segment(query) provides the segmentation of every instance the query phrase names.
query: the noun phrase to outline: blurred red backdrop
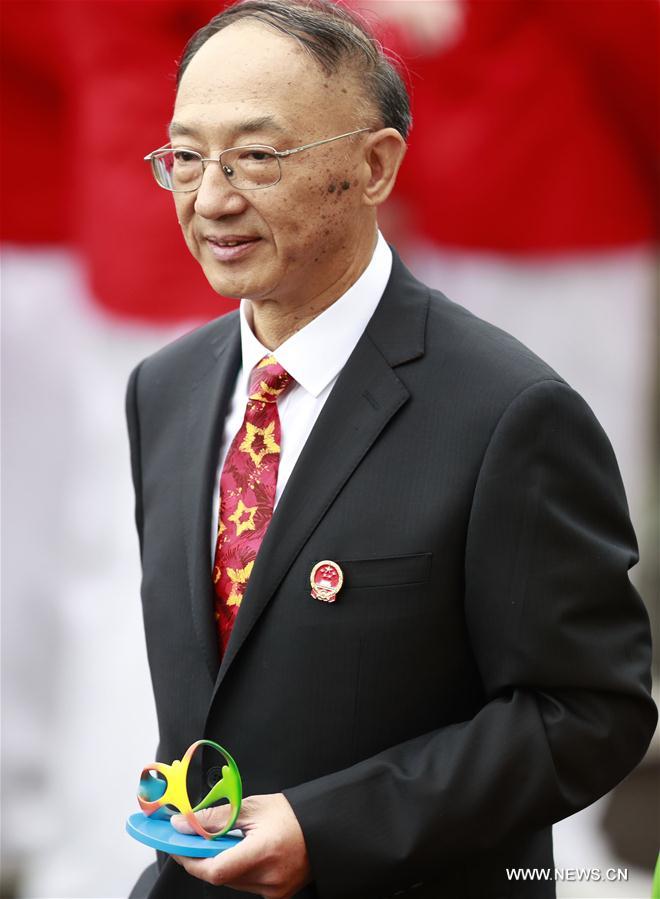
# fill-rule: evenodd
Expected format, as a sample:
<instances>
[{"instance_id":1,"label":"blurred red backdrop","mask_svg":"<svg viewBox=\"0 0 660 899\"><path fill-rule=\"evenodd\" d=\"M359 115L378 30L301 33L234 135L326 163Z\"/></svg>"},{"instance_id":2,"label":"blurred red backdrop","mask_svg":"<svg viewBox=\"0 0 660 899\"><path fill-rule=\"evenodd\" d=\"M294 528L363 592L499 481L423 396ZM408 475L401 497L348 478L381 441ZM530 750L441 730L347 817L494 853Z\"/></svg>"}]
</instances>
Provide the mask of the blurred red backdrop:
<instances>
[{"instance_id":1,"label":"blurred red backdrop","mask_svg":"<svg viewBox=\"0 0 660 899\"><path fill-rule=\"evenodd\" d=\"M420 238L440 246L539 256L651 243L658 238L659 83L657 65L660 7L654 0L582 0L574 3L538 0L472 0L462 5L461 28L434 48L419 45L381 1L380 36L404 58L413 100L414 125L409 150L392 203L397 215L383 216L387 236L403 248ZM21 243L62 243L76 245L84 261L93 295L106 309L123 316L160 321L214 317L236 304L214 295L181 239L168 195L154 185L143 156L166 140L165 129L173 105L175 64L188 37L222 7L222 3L195 0L4 0L2 7L2 240Z\"/></svg>"}]
</instances>

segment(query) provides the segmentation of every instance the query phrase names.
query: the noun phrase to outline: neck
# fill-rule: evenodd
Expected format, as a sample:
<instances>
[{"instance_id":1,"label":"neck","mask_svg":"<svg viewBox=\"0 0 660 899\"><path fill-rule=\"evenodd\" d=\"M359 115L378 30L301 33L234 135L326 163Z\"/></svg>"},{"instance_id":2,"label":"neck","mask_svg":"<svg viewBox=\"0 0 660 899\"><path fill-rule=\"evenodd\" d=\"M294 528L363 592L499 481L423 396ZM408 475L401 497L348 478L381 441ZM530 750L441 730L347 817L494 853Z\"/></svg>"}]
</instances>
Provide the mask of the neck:
<instances>
[{"instance_id":1,"label":"neck","mask_svg":"<svg viewBox=\"0 0 660 899\"><path fill-rule=\"evenodd\" d=\"M370 243L366 252L356 255L347 269L329 285L310 297L306 297L302 303L288 303L278 300L266 298L258 301L248 300L252 313L252 328L257 339L269 350L275 350L290 337L303 328L340 298L361 276L371 260L377 239L377 235Z\"/></svg>"}]
</instances>

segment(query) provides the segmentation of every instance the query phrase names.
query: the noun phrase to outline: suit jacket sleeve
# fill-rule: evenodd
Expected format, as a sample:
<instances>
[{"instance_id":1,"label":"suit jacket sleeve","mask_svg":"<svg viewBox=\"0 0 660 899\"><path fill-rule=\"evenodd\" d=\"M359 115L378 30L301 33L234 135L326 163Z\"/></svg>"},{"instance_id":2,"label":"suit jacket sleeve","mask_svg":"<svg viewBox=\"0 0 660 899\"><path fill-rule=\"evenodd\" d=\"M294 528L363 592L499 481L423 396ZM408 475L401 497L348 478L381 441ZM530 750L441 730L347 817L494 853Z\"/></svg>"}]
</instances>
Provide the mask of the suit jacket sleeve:
<instances>
[{"instance_id":1,"label":"suit jacket sleeve","mask_svg":"<svg viewBox=\"0 0 660 899\"><path fill-rule=\"evenodd\" d=\"M460 721L390 748L351 767L285 791L305 835L320 896L366 896L374 886L374 871L385 885L431 879L438 868L495 846L523 831L550 824L586 806L614 786L642 757L655 725L656 713L650 697L650 642L647 615L626 574L638 558L621 482L610 444L586 404L563 382L545 379L522 390L508 406L492 433L475 487L465 549L465 617L486 700L472 720ZM414 703L415 683L410 683L410 700Z\"/></svg>"}]
</instances>

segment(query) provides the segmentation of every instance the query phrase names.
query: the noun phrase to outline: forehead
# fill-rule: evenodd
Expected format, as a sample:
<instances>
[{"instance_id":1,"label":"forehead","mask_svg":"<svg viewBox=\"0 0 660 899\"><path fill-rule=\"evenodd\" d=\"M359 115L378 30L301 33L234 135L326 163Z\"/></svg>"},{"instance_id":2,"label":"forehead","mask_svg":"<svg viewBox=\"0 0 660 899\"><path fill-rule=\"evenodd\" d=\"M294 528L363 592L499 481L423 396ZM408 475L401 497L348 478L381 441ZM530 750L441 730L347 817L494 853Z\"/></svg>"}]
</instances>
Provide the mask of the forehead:
<instances>
[{"instance_id":1,"label":"forehead","mask_svg":"<svg viewBox=\"0 0 660 899\"><path fill-rule=\"evenodd\" d=\"M262 23L247 19L234 23L207 40L192 58L182 77L175 102L174 121L182 125L194 124L198 130L231 129L233 123L265 119L274 120L290 135L315 133L322 124L325 130L334 125L352 127L355 120L355 95L350 80L344 72L328 76L319 65L297 41Z\"/></svg>"}]
</instances>

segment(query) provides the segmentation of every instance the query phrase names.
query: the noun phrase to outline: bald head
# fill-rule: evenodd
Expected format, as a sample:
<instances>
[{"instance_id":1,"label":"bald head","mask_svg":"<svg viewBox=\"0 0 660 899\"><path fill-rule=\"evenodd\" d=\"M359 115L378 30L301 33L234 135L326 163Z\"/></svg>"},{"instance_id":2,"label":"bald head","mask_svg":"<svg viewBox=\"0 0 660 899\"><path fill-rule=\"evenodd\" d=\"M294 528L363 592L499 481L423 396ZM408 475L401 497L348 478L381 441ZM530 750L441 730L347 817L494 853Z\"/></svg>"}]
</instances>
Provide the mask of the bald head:
<instances>
[{"instance_id":1,"label":"bald head","mask_svg":"<svg viewBox=\"0 0 660 899\"><path fill-rule=\"evenodd\" d=\"M378 114L366 103L359 83L351 69L327 74L295 38L287 36L268 25L252 19L243 19L229 25L209 38L192 57L181 77L175 107L175 124L184 109L188 123L192 120L209 125L221 124L231 145L240 137L255 137L278 141L278 146L292 146L315 136L352 130L372 123Z\"/></svg>"},{"instance_id":2,"label":"bald head","mask_svg":"<svg viewBox=\"0 0 660 899\"><path fill-rule=\"evenodd\" d=\"M362 101L374 114L373 126L395 128L406 140L411 124L409 97L401 78L389 57L363 21L344 7L329 0L243 0L227 8L196 33L187 44L180 62L177 79L180 82L193 57L210 37L233 23L246 20L259 21L295 40L318 64L329 77L339 71L350 71L355 79L354 85Z\"/></svg>"}]
</instances>

